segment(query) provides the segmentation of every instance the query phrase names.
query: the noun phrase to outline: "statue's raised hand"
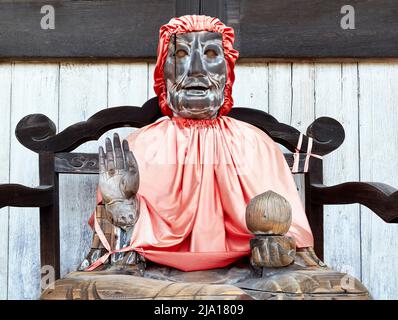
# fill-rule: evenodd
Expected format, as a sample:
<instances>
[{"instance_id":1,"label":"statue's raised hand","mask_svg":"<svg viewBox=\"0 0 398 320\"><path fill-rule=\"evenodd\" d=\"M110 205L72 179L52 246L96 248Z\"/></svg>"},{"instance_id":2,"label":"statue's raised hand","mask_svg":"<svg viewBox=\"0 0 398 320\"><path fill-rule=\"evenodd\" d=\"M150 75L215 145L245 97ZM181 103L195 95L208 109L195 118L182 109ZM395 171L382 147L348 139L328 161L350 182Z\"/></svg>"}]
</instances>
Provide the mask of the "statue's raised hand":
<instances>
[{"instance_id":1,"label":"statue's raised hand","mask_svg":"<svg viewBox=\"0 0 398 320\"><path fill-rule=\"evenodd\" d=\"M105 144L106 154L101 146L99 149L99 186L106 209L112 219L112 223L117 226L126 230L134 226L138 218L138 202L136 196L139 185L139 174L137 162L133 154L130 150L127 141L123 140L122 146L119 137L115 132L113 140L113 147L111 140L107 138Z\"/></svg>"}]
</instances>

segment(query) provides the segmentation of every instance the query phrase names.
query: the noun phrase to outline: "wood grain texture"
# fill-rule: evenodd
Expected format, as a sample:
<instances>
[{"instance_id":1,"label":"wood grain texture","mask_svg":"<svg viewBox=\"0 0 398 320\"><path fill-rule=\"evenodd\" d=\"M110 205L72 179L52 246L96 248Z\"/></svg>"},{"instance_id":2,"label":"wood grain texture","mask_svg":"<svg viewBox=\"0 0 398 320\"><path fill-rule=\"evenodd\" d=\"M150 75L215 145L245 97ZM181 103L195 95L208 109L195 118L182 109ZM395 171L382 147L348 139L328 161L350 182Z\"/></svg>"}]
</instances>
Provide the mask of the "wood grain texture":
<instances>
[{"instance_id":1,"label":"wood grain texture","mask_svg":"<svg viewBox=\"0 0 398 320\"><path fill-rule=\"evenodd\" d=\"M358 123L358 99L357 64L348 64L332 63L330 64L315 64L315 109L316 117L325 116L330 116L341 122L346 132L346 139L340 148L324 159L324 182L327 186L349 181L359 181L359 146ZM325 261L328 265L336 270L349 273L361 279L360 256L360 218L358 205L344 205L342 206L326 206L324 215Z\"/></svg>"},{"instance_id":2,"label":"wood grain texture","mask_svg":"<svg viewBox=\"0 0 398 320\"><path fill-rule=\"evenodd\" d=\"M269 113L273 115L279 121L288 124L292 125L292 97L293 93L292 80L292 63L269 63Z\"/></svg>"},{"instance_id":3,"label":"wood grain texture","mask_svg":"<svg viewBox=\"0 0 398 320\"><path fill-rule=\"evenodd\" d=\"M357 169L362 166L361 181L375 181L386 182L397 188L398 184L394 175L397 157L393 145L397 145L395 127L396 83L396 63L360 63L359 70L359 82L361 98L359 108L361 156L359 163L355 164L355 159L350 165ZM290 71L291 63L269 63L269 110L279 121L290 124L305 132L306 125L312 121L315 116L319 116L317 108L311 117L312 106L322 105L329 110L335 111L336 102L342 97L328 97L328 92L338 92L336 81L337 68L322 65L322 77L317 64L295 63ZM13 140L12 151L12 182L36 186L38 181L31 178L37 175L37 159L34 154L20 145L13 133L17 122L24 116L33 112L44 113L58 124L57 101L49 103L52 88L43 78L50 77L57 88L57 72L48 70L59 67L55 64L17 64L17 75L13 71L12 92L13 102L20 105L12 108L11 136ZM395 250L398 246L395 226L387 225L367 209L363 207L361 227L361 241L362 260L361 267L355 264L357 251L357 247L354 242L343 248L344 254L330 260L337 265L343 266L346 259L353 259L354 275L362 267L363 281L375 298L398 298L398 287L393 277L387 276L394 273L398 262ZM28 215L20 214L21 208L11 208L21 218L17 221L11 221L10 243L14 249L19 244L20 256L11 251L8 265L15 274L9 276L14 283L9 298L33 298L25 292L31 292L33 278L30 270L37 274L39 267L37 260L33 266L29 265L33 257L38 258L32 252L32 247L38 248L37 238L24 235L25 230L33 232L29 225L34 218L28 208ZM342 96L348 102L340 104L345 108L354 108L348 101L354 101L358 92L347 90L356 83L355 67L343 64ZM346 140L341 148L345 149L345 145L353 143L350 139L354 132L355 123L343 116L341 121L347 132ZM334 176L333 170L343 170L344 174L348 174L348 170L340 163L326 164L325 179L332 175L337 179L339 172ZM154 63L148 64L147 87L148 97L154 96L153 89L153 71ZM69 212L76 220L80 219L78 228L86 228L86 216L81 218L73 214L82 212L81 204L72 202L77 211ZM316 94L320 79L331 82L330 88L324 88ZM326 246L332 253L342 249L328 240ZM127 85L124 89L116 89L115 98L128 92ZM102 91L90 91L88 99L104 93ZM0 77L8 77L9 70L5 67L0 73ZM103 81L101 77L93 77L89 80L94 83ZM68 192L67 188L76 188L76 184L64 185L64 191ZM72 96L79 92L78 88L68 91ZM347 157L344 153L335 157L335 161L341 161L340 157ZM306 124L297 123L302 119L308 119ZM94 205L87 204L89 214ZM97 64L91 64L87 68L96 68ZM255 71L251 81L257 81ZM234 89L234 96L239 97L239 92ZM102 104L95 107L102 108L108 104ZM5 152L2 144L0 156ZM380 143L383 139L392 143ZM238 64L237 69L241 68L244 64ZM393 115L387 119L384 114ZM350 233L343 228L343 234ZM0 86L0 92L6 89ZM2 108L6 101L2 99ZM70 123L64 125L75 123L73 118ZM25 244L26 256L23 250ZM336 183L346 181L342 179ZM325 222L326 229L329 222Z\"/></svg>"},{"instance_id":4,"label":"wood grain texture","mask_svg":"<svg viewBox=\"0 0 398 320\"><path fill-rule=\"evenodd\" d=\"M40 187L47 186L51 186L52 191L51 194L51 203L47 206L41 207L39 219L40 223L40 259L42 267L46 267L51 266L54 271L55 280L60 278L60 239L59 198L59 178L57 174L54 170L54 154L50 152L39 153L39 179Z\"/></svg>"},{"instance_id":5,"label":"wood grain texture","mask_svg":"<svg viewBox=\"0 0 398 320\"><path fill-rule=\"evenodd\" d=\"M0 118L0 163L2 164L0 167L0 184L10 182L9 177L10 136L11 136L10 118L11 108L11 71L12 67L10 63L3 64L0 64L0 98L2 115ZM0 300L7 299L8 293L8 241L9 235L8 230L9 208L0 208L0 289Z\"/></svg>"},{"instance_id":6,"label":"wood grain texture","mask_svg":"<svg viewBox=\"0 0 398 320\"><path fill-rule=\"evenodd\" d=\"M9 250L8 299L36 299L40 293L39 218L38 209L24 208L10 208L9 227ZM42 112L54 119L58 119L58 79L59 69L57 64L45 64L15 63L12 72L12 102L11 127L13 131L19 120L29 112ZM13 133L11 139L10 162L10 181L32 187L39 185L38 172L38 156L25 148L18 142Z\"/></svg>"},{"instance_id":7,"label":"wood grain texture","mask_svg":"<svg viewBox=\"0 0 398 320\"><path fill-rule=\"evenodd\" d=\"M326 186L322 184L312 184L310 187L312 191L313 201L319 204L331 204L337 205L358 203L365 206L370 209L386 223L398 223L398 189L386 184L382 183L356 182L348 182L332 186Z\"/></svg>"},{"instance_id":8,"label":"wood grain texture","mask_svg":"<svg viewBox=\"0 0 398 320\"><path fill-rule=\"evenodd\" d=\"M202 0L176 0L176 16L181 16L187 14L195 14L193 13L199 14L201 10L200 9Z\"/></svg>"},{"instance_id":9,"label":"wood grain texture","mask_svg":"<svg viewBox=\"0 0 398 320\"><path fill-rule=\"evenodd\" d=\"M360 154L360 175L361 181L378 181L390 184L394 187L398 187L398 174L397 170L398 160L398 116L397 112L398 92L398 65L391 63L375 64L359 63L359 72L360 98L359 102ZM388 225L365 207L361 207L362 267L362 280L376 298L381 299L396 299L398 290L398 279L395 275L398 268L398 256L396 248L398 248L398 225Z\"/></svg>"},{"instance_id":10,"label":"wood grain texture","mask_svg":"<svg viewBox=\"0 0 398 320\"><path fill-rule=\"evenodd\" d=\"M55 154L55 172L61 173L74 174L98 174L99 170L98 163L98 153L61 152ZM297 175L304 173L305 160L308 154L304 153L300 153L298 156L298 162ZM117 132L121 135L125 134L125 136L134 130L134 128L117 128L119 129L114 129L107 132L105 136L111 136L108 132ZM292 169L294 163L294 159L293 154L289 152L284 154L285 159L290 169ZM1 201L0 204L1 207Z\"/></svg>"},{"instance_id":11,"label":"wood grain texture","mask_svg":"<svg viewBox=\"0 0 398 320\"><path fill-rule=\"evenodd\" d=\"M278 268L285 267L293 263L296 251L296 245L294 240L292 237L286 236L269 235L269 236L256 235L256 237L250 240L251 256L251 263L254 268L261 268L265 267L270 268Z\"/></svg>"},{"instance_id":12,"label":"wood grain texture","mask_svg":"<svg viewBox=\"0 0 398 320\"><path fill-rule=\"evenodd\" d=\"M308 133L309 130L314 132L318 126L309 123L315 118L315 64L292 64L291 71L291 109L290 125L297 127L299 131ZM318 159L314 158L309 162L311 175L304 176L300 184L305 193L305 199L304 203L307 216L314 238L314 249L318 256L323 260L323 236L324 232L323 217L323 208L319 206L314 207L310 200L310 195L308 188L308 184L312 181L322 179L323 175L322 170L322 161ZM312 153L319 154L314 148ZM325 139L328 134L325 133L322 140Z\"/></svg>"},{"instance_id":13,"label":"wood grain texture","mask_svg":"<svg viewBox=\"0 0 398 320\"><path fill-rule=\"evenodd\" d=\"M20 58L31 57L41 58L102 57L122 58L129 57L139 58L156 56L157 39L160 26L170 20L176 14L176 0L156 0L149 2L144 2L137 0L79 1L42 0L44 1L28 0L15 3L8 1L0 3L0 28L3 32L0 37L1 44L0 57L16 57ZM53 5L55 12L55 28L51 30L42 30L39 23L44 15L40 13L42 5Z\"/></svg>"},{"instance_id":14,"label":"wood grain texture","mask_svg":"<svg viewBox=\"0 0 398 320\"><path fill-rule=\"evenodd\" d=\"M205 15L207 15L213 17L217 17L222 21L226 21L227 10L226 10L228 5L229 6L232 4L228 4L228 1L224 0L200 0L200 14ZM237 1L233 0L229 2L236 3Z\"/></svg>"},{"instance_id":15,"label":"wood grain texture","mask_svg":"<svg viewBox=\"0 0 398 320\"><path fill-rule=\"evenodd\" d=\"M38 153L43 152L67 152L72 151L86 142L92 141L91 144L96 143L97 139L101 141L101 136L108 131L112 129L127 126L131 126L140 128L153 122L162 116L157 104L157 98L153 98L148 101L142 107L131 106L127 106L108 108L98 108L100 110L86 120L78 122L69 126L57 134L55 134L55 126L51 119L42 114L31 114L24 117L18 122L16 130L16 135L20 143L29 149Z\"/></svg>"},{"instance_id":16,"label":"wood grain texture","mask_svg":"<svg viewBox=\"0 0 398 320\"><path fill-rule=\"evenodd\" d=\"M108 107L112 107L125 105L142 106L148 99L148 63L108 63ZM106 135L112 138L113 132L118 132L120 137L123 138L127 137L127 136L136 129L133 128L118 128L118 129L107 132Z\"/></svg>"},{"instance_id":17,"label":"wood grain texture","mask_svg":"<svg viewBox=\"0 0 398 320\"><path fill-rule=\"evenodd\" d=\"M269 93L269 113L281 122L288 124L292 124L292 98L293 94L292 79L292 63L268 63L269 71L269 85L268 89ZM305 207L305 185L304 176L301 174L295 174L294 179L302 202ZM290 151L282 146L280 146L283 152L286 153Z\"/></svg>"},{"instance_id":18,"label":"wood grain texture","mask_svg":"<svg viewBox=\"0 0 398 320\"><path fill-rule=\"evenodd\" d=\"M246 224L251 233L261 235L284 235L289 231L292 219L292 208L287 199L272 190L267 191L258 195L251 199L246 208Z\"/></svg>"},{"instance_id":19,"label":"wood grain texture","mask_svg":"<svg viewBox=\"0 0 398 320\"><path fill-rule=\"evenodd\" d=\"M95 207L95 192L99 177L83 175L61 175L59 179L60 183L60 216L61 238L61 275L65 274L76 269L87 253L90 247L92 237L90 228L87 223L89 217ZM107 106L107 64L85 64L63 63L60 67L59 131L63 130L68 126L77 122L85 120L98 111ZM98 148L98 143L93 141L85 144L78 148L77 151L96 152Z\"/></svg>"},{"instance_id":20,"label":"wood grain texture","mask_svg":"<svg viewBox=\"0 0 398 320\"><path fill-rule=\"evenodd\" d=\"M54 170L59 173L89 174L98 174L99 170L98 153L68 153L56 153L55 156L54 166Z\"/></svg>"},{"instance_id":21,"label":"wood grain texture","mask_svg":"<svg viewBox=\"0 0 398 320\"><path fill-rule=\"evenodd\" d=\"M149 99L156 96L156 92L155 94L153 87L154 87L154 75L155 63L148 63L148 94L147 92L148 99Z\"/></svg>"},{"instance_id":22,"label":"wood grain texture","mask_svg":"<svg viewBox=\"0 0 398 320\"><path fill-rule=\"evenodd\" d=\"M183 300L228 300L249 299L253 299L242 290L232 285L193 283L182 283L144 278L126 274L113 275L111 274L102 274L98 272L73 272L66 278L59 281L55 290L46 290L41 297L44 300L168 300L172 299Z\"/></svg>"},{"instance_id":23,"label":"wood grain texture","mask_svg":"<svg viewBox=\"0 0 398 320\"><path fill-rule=\"evenodd\" d=\"M36 188L32 188L28 187L18 184L0 184L0 209L7 206L18 207L45 207L51 205L53 202L53 185L47 186L41 185Z\"/></svg>"},{"instance_id":24,"label":"wood grain texture","mask_svg":"<svg viewBox=\"0 0 398 320\"><path fill-rule=\"evenodd\" d=\"M157 0L147 3L137 0L114 0L100 1L70 0L66 1L54 0L27 0L25 1L0 1L0 29L4 31L0 36L0 40L3 45L0 49L0 58L93 58L154 58L156 54L156 41L159 28L173 17L185 14L205 14L219 17L228 25L233 26L237 35L236 47L240 50L240 56L246 58L288 58L292 59L305 58L346 58L398 57L397 32L398 23L395 17L398 6L395 0L351 0L348 4L352 5L356 10L354 31L341 29L340 22L343 16L339 11L348 2L344 0L323 1L325 0L228 0ZM41 30L40 21L44 15L39 12L42 5L53 5L55 10L55 30Z\"/></svg>"},{"instance_id":25,"label":"wood grain texture","mask_svg":"<svg viewBox=\"0 0 398 320\"><path fill-rule=\"evenodd\" d=\"M236 79L233 88L234 107L243 107L254 108L268 113L268 64L252 63L254 64L245 64L235 70L235 77Z\"/></svg>"},{"instance_id":26,"label":"wood grain texture","mask_svg":"<svg viewBox=\"0 0 398 320\"><path fill-rule=\"evenodd\" d=\"M398 22L396 18L397 2L393 0L353 0L348 2L344 0L325 1L321 0L283 0L279 1L265 0L242 0L240 4L239 35L239 49L242 57L274 57L283 58L292 57L296 58L319 57L393 57L398 55L397 36ZM343 16L340 12L341 8L348 3L355 8L355 30L345 30L341 28L340 21Z\"/></svg>"},{"instance_id":27,"label":"wood grain texture","mask_svg":"<svg viewBox=\"0 0 398 320\"><path fill-rule=\"evenodd\" d=\"M315 97L314 93L315 73L315 65L311 63L307 64L302 64L294 63L292 67L292 75L291 84L292 88L291 117L289 125L304 133L309 125L315 120Z\"/></svg>"},{"instance_id":28,"label":"wood grain texture","mask_svg":"<svg viewBox=\"0 0 398 320\"><path fill-rule=\"evenodd\" d=\"M355 278L347 274L334 271L325 266L316 256L311 248L297 250L295 262L283 268L262 268L262 273L253 272L249 265L248 259L244 259L223 268L186 272L152 263L141 273L129 265L109 266L102 270L90 272L74 272L69 274L63 279L57 281L53 289L48 289L40 297L45 300L56 300L75 299L79 300L120 299L126 300L135 299L203 299L226 298L226 296L213 294L220 288L229 287L229 295L238 288L245 292L248 296L235 297L239 299L245 299L252 298L262 300L276 299L283 300L324 300L370 299L369 293L366 288ZM191 294L192 288L196 294ZM169 283L166 287L165 282Z\"/></svg>"}]
</instances>

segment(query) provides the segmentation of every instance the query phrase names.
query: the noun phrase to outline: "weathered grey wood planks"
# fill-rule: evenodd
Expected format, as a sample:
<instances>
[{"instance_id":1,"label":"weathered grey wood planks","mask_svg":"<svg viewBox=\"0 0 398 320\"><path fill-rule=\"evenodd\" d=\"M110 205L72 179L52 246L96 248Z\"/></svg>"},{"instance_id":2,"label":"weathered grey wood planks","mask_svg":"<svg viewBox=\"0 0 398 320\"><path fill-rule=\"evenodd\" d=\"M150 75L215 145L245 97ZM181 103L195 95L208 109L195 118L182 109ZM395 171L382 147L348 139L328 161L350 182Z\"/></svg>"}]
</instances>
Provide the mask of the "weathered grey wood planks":
<instances>
[{"instance_id":1,"label":"weathered grey wood planks","mask_svg":"<svg viewBox=\"0 0 398 320\"><path fill-rule=\"evenodd\" d=\"M99 177L88 175L77 176L67 175L60 175L60 218L61 234L60 238L61 248L61 276L75 269L87 253L91 243L91 233L87 223L89 216L95 207L95 189ZM107 107L107 64L84 64L64 63L60 65L59 105L60 115L59 122L59 130L63 130L70 125L88 118L99 110ZM83 152L95 152L97 148L97 142L89 142L75 150Z\"/></svg>"},{"instance_id":2,"label":"weathered grey wood planks","mask_svg":"<svg viewBox=\"0 0 398 320\"><path fill-rule=\"evenodd\" d=\"M54 120L58 119L58 106L59 66L54 64L14 63L12 71L11 110L11 137L10 160L10 181L32 187L37 186L39 182L38 175L38 159L37 155L26 149L17 141L14 133L15 127L19 120L28 113L44 113ZM26 208L10 208L9 223L8 278L8 299L36 299L40 291L40 278L39 229L38 209Z\"/></svg>"},{"instance_id":3,"label":"weathered grey wood planks","mask_svg":"<svg viewBox=\"0 0 398 320\"><path fill-rule=\"evenodd\" d=\"M398 136L396 106L398 100L396 79L398 75L397 63L376 63L343 64L337 63L258 63L238 64L236 72L237 79L233 94L236 106L246 106L268 111L280 121L288 123L303 131L317 117L326 115L334 117L341 121L346 131L346 140L340 149L325 159L325 183L332 184L349 180L378 181L398 186L398 177L395 172L398 158ZM60 130L71 124L84 119L103 108L119 105L140 105L147 99L153 96L153 63L69 63L20 63L0 65L0 107L3 114L0 120L0 159L3 165L0 169L0 183L8 183L9 173L12 182L35 186L38 182L36 156L24 148L16 141L14 133L16 123L25 115L36 112L44 113L54 121ZM325 213L325 261L337 269L351 272L362 279L375 298L398 298L398 282L391 276L398 266L398 234L396 226L387 226L366 209L354 206L327 206ZM40 272L39 261L38 209L10 208L10 216L7 209L0 210L0 298L32 299L38 297ZM74 269L90 245L91 232L87 224L87 218L94 207L95 177L80 177L62 176L61 181L61 269L63 274ZM77 151L95 152L98 144L92 141ZM132 129L124 128L118 131L123 136L127 135ZM9 152L10 138L12 144Z\"/></svg>"},{"instance_id":4,"label":"weathered grey wood planks","mask_svg":"<svg viewBox=\"0 0 398 320\"><path fill-rule=\"evenodd\" d=\"M11 70L12 66L9 62L4 64L0 64L0 108L2 115L0 119L0 183L9 183L9 176L10 136L11 132L10 127L11 97ZM0 254L0 299L7 299L8 283L8 237L9 235L8 230L9 208L2 208L0 211L0 243L1 247Z\"/></svg>"},{"instance_id":5,"label":"weathered grey wood planks","mask_svg":"<svg viewBox=\"0 0 398 320\"><path fill-rule=\"evenodd\" d=\"M359 79L360 85L359 116L360 152L360 181L369 181L374 180L382 181L391 185L398 186L398 114L397 110L398 104L398 65L391 63L375 64L368 63L359 65ZM370 286L375 297L392 298L397 299L398 283L397 273L398 267L398 257L397 253L398 243L398 225L386 225L382 220L375 216L366 208L361 207L361 259L362 277L364 284Z\"/></svg>"},{"instance_id":6,"label":"weathered grey wood planks","mask_svg":"<svg viewBox=\"0 0 398 320\"><path fill-rule=\"evenodd\" d=\"M328 185L333 185L348 181L359 181L359 167L358 100L357 64L337 64L320 64L315 66L315 107L316 117L328 115L338 120L344 127L346 135L343 145L324 160L324 172L325 176L324 183ZM340 206L326 206L324 219L325 231L325 241L326 263L331 265L339 271L348 272L356 277L361 278L360 255L360 218L358 205L344 205Z\"/></svg>"}]
</instances>

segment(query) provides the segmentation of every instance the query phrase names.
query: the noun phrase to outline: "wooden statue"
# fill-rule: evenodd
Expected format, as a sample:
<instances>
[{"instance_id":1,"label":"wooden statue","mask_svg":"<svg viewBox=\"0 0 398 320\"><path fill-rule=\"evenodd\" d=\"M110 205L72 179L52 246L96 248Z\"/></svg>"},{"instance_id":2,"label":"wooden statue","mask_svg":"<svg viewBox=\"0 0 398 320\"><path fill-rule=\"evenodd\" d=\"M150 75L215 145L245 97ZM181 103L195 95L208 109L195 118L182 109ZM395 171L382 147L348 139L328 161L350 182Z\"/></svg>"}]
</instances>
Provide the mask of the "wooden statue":
<instances>
[{"instance_id":1,"label":"wooden statue","mask_svg":"<svg viewBox=\"0 0 398 320\"><path fill-rule=\"evenodd\" d=\"M345 298L369 298L367 291L356 279L350 288L343 288L342 280L346 275L328 269L316 256L312 248L312 235L289 169L281 152L270 138L255 128L224 116L232 106L233 67L238 54L233 48L233 31L216 19L203 16L185 16L171 21L161 29L155 78L155 89L162 112L171 118L139 130L121 143L118 134L114 135L113 143L107 137L104 149L99 147L99 188L101 196L93 219L94 235L91 251L76 272L57 282L55 289L48 289L42 294L42 299L159 299L170 298L209 299L213 298L236 299L336 298L343 293ZM151 151L145 142L160 136L163 142ZM150 158L172 151L177 163L165 158ZM260 149L240 151L235 146L240 143L246 148L254 146ZM246 206L247 196L252 198ZM246 208L246 225L243 220ZM182 184L175 184L179 178Z\"/></svg>"},{"instance_id":2,"label":"wooden statue","mask_svg":"<svg viewBox=\"0 0 398 320\"><path fill-rule=\"evenodd\" d=\"M104 147L99 147L99 191L110 222L121 229L121 236L126 242L119 241L127 250L117 252L118 257L133 251L155 262L186 271L202 270L225 266L249 254L248 242L252 236L243 220L247 198L254 197L270 188L275 192L282 192L286 198L286 206L294 205L294 214L286 213L281 209L270 223L276 222L285 214L290 216L282 231L275 225L274 235L261 239L261 246L273 254L275 266L287 263L286 249L294 243L291 237L277 237L289 232L289 236L294 235L298 247L311 247L313 243L311 231L289 169L279 148L269 137L255 128L222 115L232 107L231 89L234 81L233 67L238 54L233 48L233 31L218 20L204 16L185 16L173 20L161 29L158 61L155 70L155 89L160 99L160 108L169 118L132 134L121 143L118 134L114 135L113 144L108 137ZM102 261L89 264L87 270L95 270ZM96 233L101 233L98 222L94 227ZM260 156L267 165L256 161Z\"/></svg>"},{"instance_id":3,"label":"wooden statue","mask_svg":"<svg viewBox=\"0 0 398 320\"><path fill-rule=\"evenodd\" d=\"M252 248L251 263L244 259L228 267L201 271L186 272L152 263L148 260L146 268L142 259L139 263L130 261L126 258L116 261L109 260L97 270L89 272L85 271L73 272L55 283L55 289L46 289L41 296L42 299L71 299L76 300L87 299L91 300L104 299L222 299L229 300L258 299L369 299L370 295L364 286L356 279L346 274L331 270L323 262L319 260L311 248L299 249L296 253L294 242L290 237L275 234L272 230L283 231L287 229L278 224L289 222L289 206L284 198L273 192L265 192L248 204L247 221L249 228L256 231L256 238L252 239ZM97 206L97 219L101 224L109 243L117 244L118 232L111 231L119 229L110 223L104 206ZM85 261L86 265L95 261L105 250L95 234L92 249ZM276 245L282 247L275 251L286 253L281 255L275 255L271 252ZM277 213L284 209L283 219L279 220ZM263 245L263 241L269 241L269 245ZM267 212L269 216L263 217Z\"/></svg>"},{"instance_id":4,"label":"wooden statue","mask_svg":"<svg viewBox=\"0 0 398 320\"><path fill-rule=\"evenodd\" d=\"M60 271L59 238L59 173L98 174L100 195L92 221L94 233L90 251L77 270L65 276L43 292L41 299L370 299L368 291L359 281L347 274L331 270L318 257L322 257L323 235L323 205L357 203L366 205L387 222L398 222L398 190L380 183L352 182L330 187L323 185L321 157L337 149L344 142L344 129L336 120L325 117L317 119L309 126L305 136L289 125L280 123L267 113L249 108L232 108L233 67L238 54L233 48L233 30L214 18L198 16L187 16L171 20L161 31L155 77L155 97L140 107L117 107L100 111L85 122L78 123L57 134L54 123L44 115L36 114L23 117L16 129L17 138L26 147L39 154L41 187L33 188L17 185L0 185L0 206L40 206L41 264L54 266L57 279ZM106 140L105 150L101 147L98 154L73 153L74 149L85 142L97 139L105 132L126 125L140 128L121 143L118 135ZM305 174L306 181L305 213L290 172ZM173 150L172 157L163 162L154 156ZM274 142L282 144L295 154L283 155ZM258 150L240 148L255 145ZM180 158L188 161L182 165L177 164ZM316 239L313 243L311 229Z\"/></svg>"}]
</instances>

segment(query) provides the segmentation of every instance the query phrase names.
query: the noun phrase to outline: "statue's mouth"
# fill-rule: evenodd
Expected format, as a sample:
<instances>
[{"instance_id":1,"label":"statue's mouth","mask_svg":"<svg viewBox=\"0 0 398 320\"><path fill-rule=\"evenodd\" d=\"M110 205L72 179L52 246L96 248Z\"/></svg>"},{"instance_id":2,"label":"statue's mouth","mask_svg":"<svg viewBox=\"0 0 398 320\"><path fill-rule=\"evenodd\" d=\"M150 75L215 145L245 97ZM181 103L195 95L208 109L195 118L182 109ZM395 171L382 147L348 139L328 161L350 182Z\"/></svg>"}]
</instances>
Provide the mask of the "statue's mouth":
<instances>
[{"instance_id":1,"label":"statue's mouth","mask_svg":"<svg viewBox=\"0 0 398 320\"><path fill-rule=\"evenodd\" d=\"M188 95L196 95L194 96L206 95L209 89L210 88L203 84L191 84L193 85L188 85L183 87L183 89L186 93Z\"/></svg>"}]
</instances>

